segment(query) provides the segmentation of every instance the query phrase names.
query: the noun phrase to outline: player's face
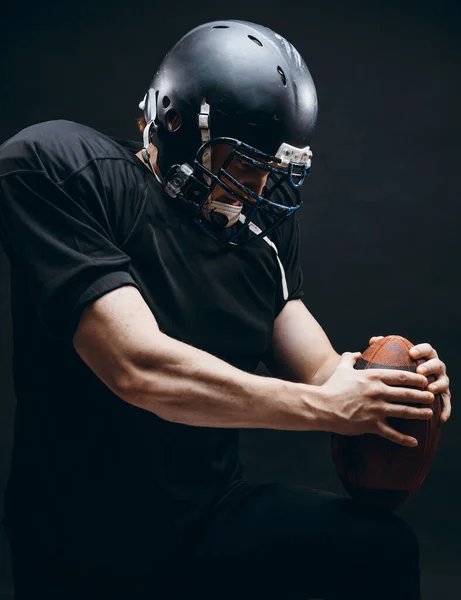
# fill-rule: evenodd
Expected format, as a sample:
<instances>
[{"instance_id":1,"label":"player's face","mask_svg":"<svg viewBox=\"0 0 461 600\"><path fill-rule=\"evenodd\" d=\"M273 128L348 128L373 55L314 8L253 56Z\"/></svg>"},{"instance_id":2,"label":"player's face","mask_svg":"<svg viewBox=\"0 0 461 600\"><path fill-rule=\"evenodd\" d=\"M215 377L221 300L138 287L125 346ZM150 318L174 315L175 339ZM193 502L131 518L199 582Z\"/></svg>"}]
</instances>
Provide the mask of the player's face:
<instances>
[{"instance_id":1,"label":"player's face","mask_svg":"<svg viewBox=\"0 0 461 600\"><path fill-rule=\"evenodd\" d=\"M234 157L226 170L231 176L257 194L261 195L267 181L269 172L249 164L238 158ZM223 144L218 144L213 147L211 171L216 174L233 148L229 145ZM212 199L231 204L241 204L234 198L229 194L221 186L215 186L211 195ZM241 194L242 192L231 182L224 179L227 184ZM253 201L249 197L248 200Z\"/></svg>"}]
</instances>

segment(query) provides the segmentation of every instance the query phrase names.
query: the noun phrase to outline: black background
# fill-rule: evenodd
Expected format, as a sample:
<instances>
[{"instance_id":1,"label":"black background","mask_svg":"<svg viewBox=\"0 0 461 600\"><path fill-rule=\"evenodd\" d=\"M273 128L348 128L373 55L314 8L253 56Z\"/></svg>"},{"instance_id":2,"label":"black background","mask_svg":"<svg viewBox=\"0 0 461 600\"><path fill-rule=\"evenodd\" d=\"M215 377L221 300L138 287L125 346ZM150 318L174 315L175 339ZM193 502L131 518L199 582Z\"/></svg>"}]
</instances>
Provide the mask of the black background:
<instances>
[{"instance_id":1,"label":"black background","mask_svg":"<svg viewBox=\"0 0 461 600\"><path fill-rule=\"evenodd\" d=\"M461 253L460 97L461 45L460 11L455 1L426 0L402 2L285 0L217 2L109 2L0 3L0 142L30 124L50 119L64 118L82 122L111 135L137 139L137 106L163 56L184 32L203 22L225 18L237 18L266 24L296 45L311 70L319 95L319 121L312 147L314 154L311 176L303 190L304 205L299 214L302 224L302 259L305 275L305 303L322 325L338 352L364 350L371 335L402 334L414 343L429 341L448 365L455 412L443 431L440 448L428 477L416 496L397 511L415 527L421 546L423 600L455 600L461 596L460 434L458 361L461 326L459 292ZM342 492L330 455L328 434L246 430L242 435L242 457L247 475L260 480L268 478ZM11 322L9 310L9 277L6 257L0 252L0 495L7 479L12 441L15 401L11 378ZM12 586L8 548L4 534L0 529L0 598L10 598Z\"/></svg>"}]
</instances>

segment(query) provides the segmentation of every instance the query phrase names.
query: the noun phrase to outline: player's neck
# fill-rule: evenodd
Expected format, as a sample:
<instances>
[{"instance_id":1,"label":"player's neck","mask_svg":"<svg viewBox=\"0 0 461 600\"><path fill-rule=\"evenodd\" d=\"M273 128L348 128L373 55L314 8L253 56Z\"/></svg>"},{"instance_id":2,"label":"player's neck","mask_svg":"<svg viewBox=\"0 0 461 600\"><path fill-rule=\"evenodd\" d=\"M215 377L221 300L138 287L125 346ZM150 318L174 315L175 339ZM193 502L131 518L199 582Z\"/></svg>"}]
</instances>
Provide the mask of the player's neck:
<instances>
[{"instance_id":1,"label":"player's neck","mask_svg":"<svg viewBox=\"0 0 461 600\"><path fill-rule=\"evenodd\" d=\"M147 168L155 175L157 180L161 183L163 182L163 179L157 163L157 148L153 144L149 143L147 149L149 156L148 162L144 159L142 150L135 154L141 161L145 166Z\"/></svg>"}]
</instances>

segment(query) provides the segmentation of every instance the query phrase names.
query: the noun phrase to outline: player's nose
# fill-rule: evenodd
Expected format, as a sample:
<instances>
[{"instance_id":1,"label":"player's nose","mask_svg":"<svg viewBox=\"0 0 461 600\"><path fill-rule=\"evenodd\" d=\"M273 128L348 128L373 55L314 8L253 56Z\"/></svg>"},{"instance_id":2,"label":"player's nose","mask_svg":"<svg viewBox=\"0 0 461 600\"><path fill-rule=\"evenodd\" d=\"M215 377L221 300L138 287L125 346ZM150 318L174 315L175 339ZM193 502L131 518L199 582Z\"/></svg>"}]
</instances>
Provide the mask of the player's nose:
<instances>
[{"instance_id":1,"label":"player's nose","mask_svg":"<svg viewBox=\"0 0 461 600\"><path fill-rule=\"evenodd\" d=\"M261 194L265 186L267 181L268 173L264 172L253 171L252 173L249 172L242 175L239 179L240 183L249 189L253 192L259 195Z\"/></svg>"}]
</instances>

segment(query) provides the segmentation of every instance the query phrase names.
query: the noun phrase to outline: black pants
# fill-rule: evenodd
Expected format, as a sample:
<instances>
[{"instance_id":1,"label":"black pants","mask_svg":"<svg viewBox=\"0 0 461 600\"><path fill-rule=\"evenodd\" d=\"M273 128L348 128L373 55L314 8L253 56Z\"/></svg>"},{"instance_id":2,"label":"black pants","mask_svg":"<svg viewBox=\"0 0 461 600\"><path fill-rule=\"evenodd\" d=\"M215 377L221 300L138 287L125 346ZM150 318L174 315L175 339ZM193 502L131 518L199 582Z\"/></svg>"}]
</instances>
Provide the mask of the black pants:
<instances>
[{"instance_id":1,"label":"black pants","mask_svg":"<svg viewBox=\"0 0 461 600\"><path fill-rule=\"evenodd\" d=\"M347 498L300 487L274 483L266 484L251 484L243 481L217 506L213 515L199 537L192 542L185 558L170 560L163 565L158 565L147 575L107 574L61 561L47 559L44 555L28 555L27 550L10 539L16 600L36 600L118 599L143 600L161 598L169 599L189 597L222 599L227 598L254 598L348 600L420 600L418 542L410 527L397 516L359 507Z\"/></svg>"}]
</instances>

